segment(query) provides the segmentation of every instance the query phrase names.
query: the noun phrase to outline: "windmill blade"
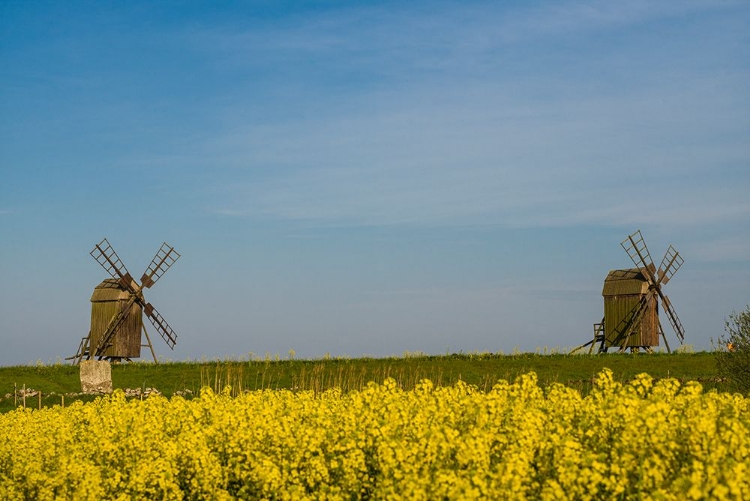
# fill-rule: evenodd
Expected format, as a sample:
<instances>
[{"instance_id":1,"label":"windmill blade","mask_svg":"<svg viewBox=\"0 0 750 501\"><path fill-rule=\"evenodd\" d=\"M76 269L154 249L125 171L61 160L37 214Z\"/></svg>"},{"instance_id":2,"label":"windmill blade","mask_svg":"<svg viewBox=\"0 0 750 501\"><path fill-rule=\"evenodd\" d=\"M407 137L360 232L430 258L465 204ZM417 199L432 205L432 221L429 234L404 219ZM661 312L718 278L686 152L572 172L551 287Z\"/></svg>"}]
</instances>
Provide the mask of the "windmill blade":
<instances>
[{"instance_id":1,"label":"windmill blade","mask_svg":"<svg viewBox=\"0 0 750 501\"><path fill-rule=\"evenodd\" d=\"M170 327L158 311L149 303L147 303L144 308L144 312L169 347L173 350L176 343L177 336L173 329Z\"/></svg>"},{"instance_id":2,"label":"windmill blade","mask_svg":"<svg viewBox=\"0 0 750 501\"><path fill-rule=\"evenodd\" d=\"M662 284L666 284L683 264L684 260L674 248L672 245L670 245L662 260L657 273L657 285Z\"/></svg>"},{"instance_id":3,"label":"windmill blade","mask_svg":"<svg viewBox=\"0 0 750 501\"><path fill-rule=\"evenodd\" d=\"M142 286L148 288L152 287L176 261L181 255L174 250L175 249L164 242L152 260L152 261L141 279Z\"/></svg>"},{"instance_id":4,"label":"windmill blade","mask_svg":"<svg viewBox=\"0 0 750 501\"><path fill-rule=\"evenodd\" d=\"M636 267L642 269L647 278L651 284L655 284L656 280L654 273L654 265L648 249L640 231L640 229L621 242L621 245L628 255Z\"/></svg>"},{"instance_id":5,"label":"windmill blade","mask_svg":"<svg viewBox=\"0 0 750 501\"><path fill-rule=\"evenodd\" d=\"M666 295L661 294L659 289L659 295L661 296L662 302L666 311L672 327L680 341L682 343L684 339L684 335L685 331L669 299Z\"/></svg>"},{"instance_id":6,"label":"windmill blade","mask_svg":"<svg viewBox=\"0 0 750 501\"><path fill-rule=\"evenodd\" d=\"M117 280L126 288L133 291L133 280L127 269L106 238L99 243L95 245L95 248L89 253L107 272L111 277Z\"/></svg>"}]
</instances>

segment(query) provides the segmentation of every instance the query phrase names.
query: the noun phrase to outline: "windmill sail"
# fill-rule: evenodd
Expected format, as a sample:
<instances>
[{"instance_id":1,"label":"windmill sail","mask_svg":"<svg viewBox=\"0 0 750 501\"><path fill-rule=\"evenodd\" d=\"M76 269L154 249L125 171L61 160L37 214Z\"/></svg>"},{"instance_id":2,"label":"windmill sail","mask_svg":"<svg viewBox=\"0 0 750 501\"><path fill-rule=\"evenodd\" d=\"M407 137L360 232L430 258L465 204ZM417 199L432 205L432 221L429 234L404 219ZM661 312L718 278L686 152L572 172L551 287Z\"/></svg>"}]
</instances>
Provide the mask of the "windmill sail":
<instances>
[{"instance_id":1,"label":"windmill sail","mask_svg":"<svg viewBox=\"0 0 750 501\"><path fill-rule=\"evenodd\" d=\"M684 340L684 336L685 332L683 327L678 316L677 315L671 302L667 296L663 294L662 298L662 302L664 306L671 324L675 333L680 340L681 344Z\"/></svg>"},{"instance_id":2,"label":"windmill sail","mask_svg":"<svg viewBox=\"0 0 750 501\"><path fill-rule=\"evenodd\" d=\"M654 266L652 258L640 231L640 229L626 238L621 244L624 249L636 267L642 269L644 273L652 284L656 282L654 274Z\"/></svg>"},{"instance_id":3,"label":"windmill sail","mask_svg":"<svg viewBox=\"0 0 750 501\"><path fill-rule=\"evenodd\" d=\"M175 251L173 247L164 242L152 260L149 266L142 276L141 280L143 287L148 288L152 287L180 257L180 254Z\"/></svg>"},{"instance_id":4,"label":"windmill sail","mask_svg":"<svg viewBox=\"0 0 750 501\"><path fill-rule=\"evenodd\" d=\"M658 280L657 284L660 285L666 284L683 264L684 260L674 248L672 245L670 245L662 260L657 274Z\"/></svg>"},{"instance_id":5,"label":"windmill sail","mask_svg":"<svg viewBox=\"0 0 750 501\"><path fill-rule=\"evenodd\" d=\"M105 237L100 243L95 245L95 248L89 253L107 272L113 278L118 280L125 288L132 289L133 280L126 267Z\"/></svg>"},{"instance_id":6,"label":"windmill sail","mask_svg":"<svg viewBox=\"0 0 750 501\"><path fill-rule=\"evenodd\" d=\"M144 308L144 312L167 344L173 350L176 343L177 335L155 308L149 303L147 303Z\"/></svg>"}]
</instances>

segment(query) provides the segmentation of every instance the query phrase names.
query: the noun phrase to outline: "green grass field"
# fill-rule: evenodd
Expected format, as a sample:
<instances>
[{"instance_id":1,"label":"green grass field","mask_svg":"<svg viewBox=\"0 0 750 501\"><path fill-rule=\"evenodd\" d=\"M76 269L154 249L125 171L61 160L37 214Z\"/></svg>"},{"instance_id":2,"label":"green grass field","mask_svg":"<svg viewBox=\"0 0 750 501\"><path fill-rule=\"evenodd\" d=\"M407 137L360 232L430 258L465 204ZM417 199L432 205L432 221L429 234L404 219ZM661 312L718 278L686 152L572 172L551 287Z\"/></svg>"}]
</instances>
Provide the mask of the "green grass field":
<instances>
[{"instance_id":1,"label":"green grass field","mask_svg":"<svg viewBox=\"0 0 750 501\"><path fill-rule=\"evenodd\" d=\"M728 385L718 377L714 352L709 352L667 354L546 355L526 353L508 355L490 354L459 354L439 356L415 355L386 358L331 358L311 360L282 360L269 358L249 361L218 361L116 364L112 366L113 388L134 389L156 388L167 397L189 389L187 396L198 394L201 388L207 386L219 392L229 384L233 393L249 390L263 389L324 390L331 387L341 387L344 391L363 388L369 381L381 382L388 377L393 378L406 390L422 379L430 379L437 385L450 385L461 379L486 391L499 379L513 381L518 375L534 371L542 385L558 382L586 393L591 389L591 378L605 367L612 369L617 379L624 382L645 371L656 378L673 378L698 381L707 389L728 390ZM14 398L14 389L31 388L42 392L41 406L60 405L64 400L66 405L76 400L91 400L95 397L74 395L80 391L78 366L48 365L0 367L0 413L23 405L22 398ZM39 404L39 396L26 398L26 406L36 408Z\"/></svg>"}]
</instances>

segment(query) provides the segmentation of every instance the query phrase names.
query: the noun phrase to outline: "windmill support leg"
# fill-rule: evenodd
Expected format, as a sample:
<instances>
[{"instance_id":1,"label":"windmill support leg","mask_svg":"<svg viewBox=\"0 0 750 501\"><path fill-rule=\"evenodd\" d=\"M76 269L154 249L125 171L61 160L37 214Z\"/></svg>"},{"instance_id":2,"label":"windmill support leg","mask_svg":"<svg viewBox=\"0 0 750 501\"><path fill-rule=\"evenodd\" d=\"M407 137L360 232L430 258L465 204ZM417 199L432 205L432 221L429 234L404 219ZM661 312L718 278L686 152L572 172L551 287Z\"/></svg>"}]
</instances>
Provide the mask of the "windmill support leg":
<instances>
[{"instance_id":1,"label":"windmill support leg","mask_svg":"<svg viewBox=\"0 0 750 501\"><path fill-rule=\"evenodd\" d=\"M671 351L666 337L660 324L659 325L659 331L665 344L668 353L671 354Z\"/></svg>"},{"instance_id":2,"label":"windmill support leg","mask_svg":"<svg viewBox=\"0 0 750 501\"><path fill-rule=\"evenodd\" d=\"M144 324L143 329L143 331L146 338L148 344L147 345L149 348L152 354L153 359L155 364L158 364L157 358L150 339Z\"/></svg>"}]
</instances>

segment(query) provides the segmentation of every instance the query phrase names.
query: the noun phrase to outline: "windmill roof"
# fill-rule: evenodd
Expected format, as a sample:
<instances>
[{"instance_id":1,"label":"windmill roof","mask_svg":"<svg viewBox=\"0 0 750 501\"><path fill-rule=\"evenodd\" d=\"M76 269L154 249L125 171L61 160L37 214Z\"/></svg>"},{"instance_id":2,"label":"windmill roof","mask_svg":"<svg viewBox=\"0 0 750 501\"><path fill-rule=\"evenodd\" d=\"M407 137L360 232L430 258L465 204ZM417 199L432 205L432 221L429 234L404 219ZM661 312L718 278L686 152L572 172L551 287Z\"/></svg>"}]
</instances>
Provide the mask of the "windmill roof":
<instances>
[{"instance_id":1,"label":"windmill roof","mask_svg":"<svg viewBox=\"0 0 750 501\"><path fill-rule=\"evenodd\" d=\"M129 297L129 292L122 287L116 279L106 279L98 285L97 285L91 297L92 302L108 301L127 300Z\"/></svg>"},{"instance_id":2,"label":"windmill roof","mask_svg":"<svg viewBox=\"0 0 750 501\"><path fill-rule=\"evenodd\" d=\"M649 284L648 280L640 268L630 268L632 269L611 270L605 279L602 294L604 296L610 296L644 294L648 291Z\"/></svg>"}]
</instances>

